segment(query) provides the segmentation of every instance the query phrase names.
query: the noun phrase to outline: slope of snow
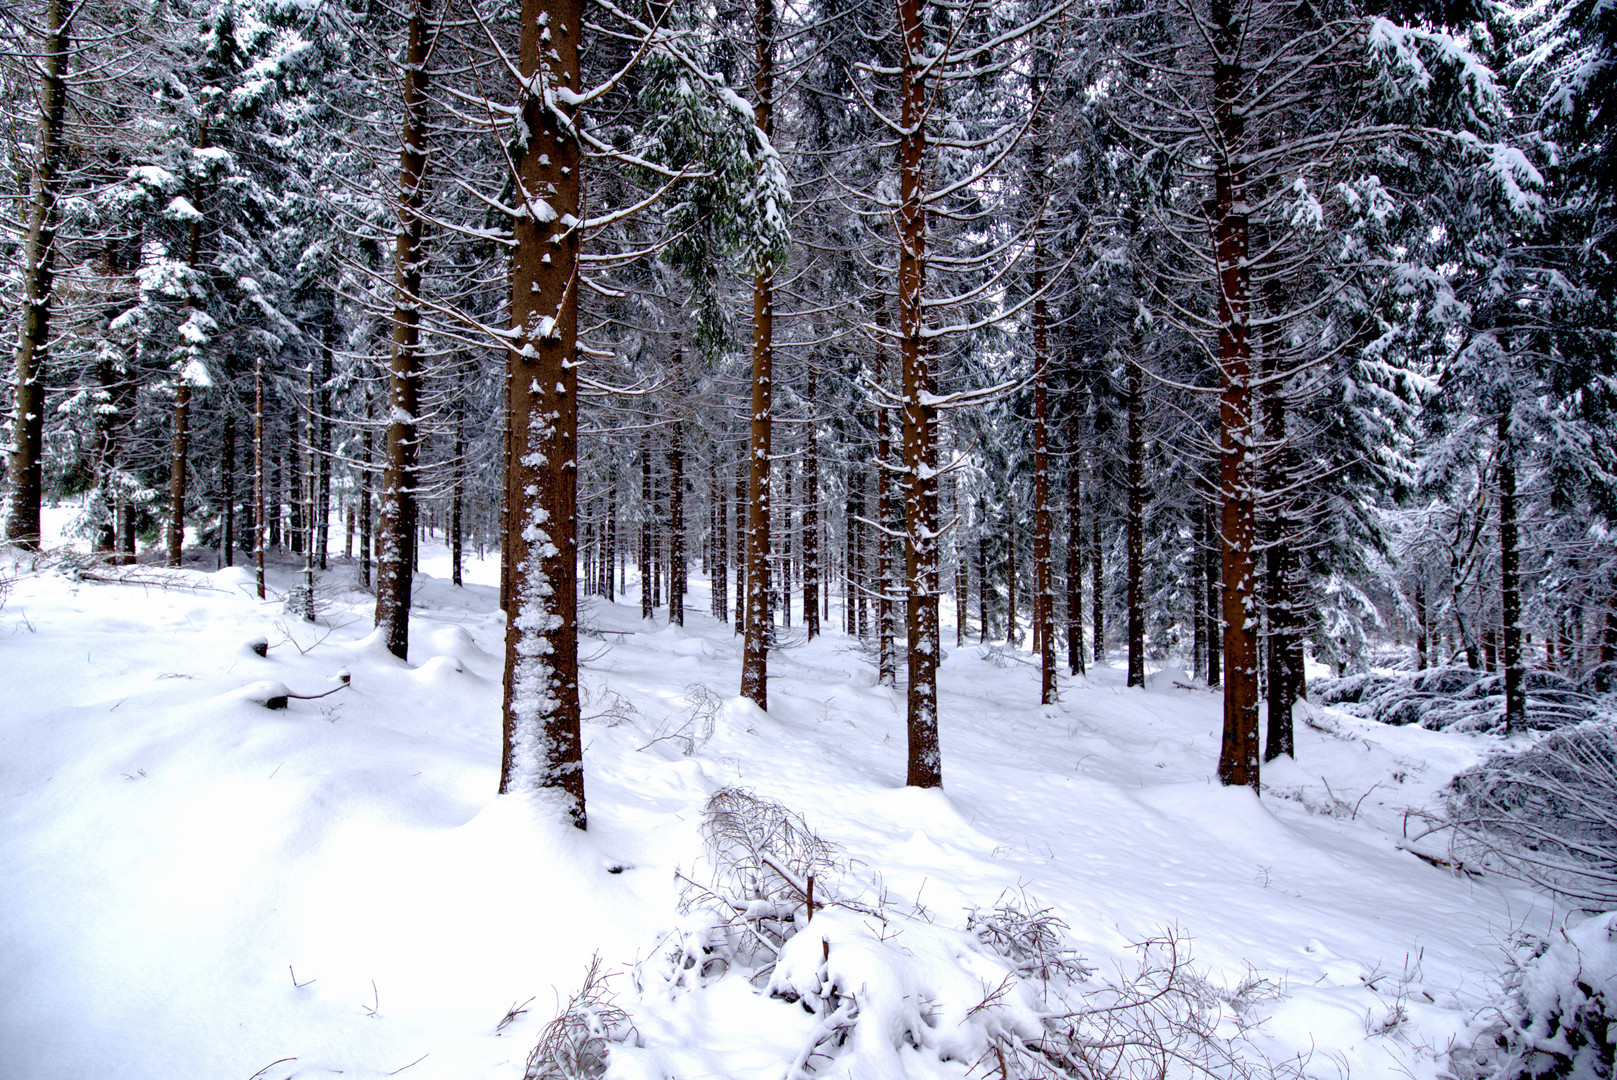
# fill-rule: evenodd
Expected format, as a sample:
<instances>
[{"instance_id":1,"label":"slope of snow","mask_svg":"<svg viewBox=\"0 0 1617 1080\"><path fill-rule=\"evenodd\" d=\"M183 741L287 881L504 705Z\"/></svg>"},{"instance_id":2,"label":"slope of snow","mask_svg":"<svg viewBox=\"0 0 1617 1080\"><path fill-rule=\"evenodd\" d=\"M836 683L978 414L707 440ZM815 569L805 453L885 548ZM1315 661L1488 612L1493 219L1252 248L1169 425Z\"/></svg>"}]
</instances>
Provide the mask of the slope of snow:
<instances>
[{"instance_id":1,"label":"slope of snow","mask_svg":"<svg viewBox=\"0 0 1617 1080\"><path fill-rule=\"evenodd\" d=\"M466 588L451 588L441 548L423 558L406 665L372 638L369 602L345 565L325 576L326 613L311 627L254 598L246 571L141 571L157 585L86 582L22 562L0 623L0 1076L20 1080L294 1077L517 1077L538 1033L598 954L609 971L652 957L681 922L677 873L699 866L701 806L715 789L738 784L800 812L860 879L951 928L1008 893L1054 908L1084 956L1102 974L1130 960L1130 944L1175 927L1214 987L1233 988L1254 974L1274 987L1253 1009L1254 1043L1277 1060L1305 1055L1309 1075L1435 1077L1492 992L1500 945L1513 931L1548 927L1558 915L1545 900L1507 881L1458 877L1399 848L1436 789L1493 745L1476 737L1383 727L1332 712L1298 728L1299 761L1270 765L1262 798L1216 785L1220 700L1171 669L1128 691L1117 667L1063 681L1061 704L1041 709L1028 654L950 645L942 670L943 792L905 789L903 696L877 684L868 658L840 633L771 656L771 712L736 698L740 642L705 612L705 580L694 578L686 629L640 622L637 603L588 603L584 672L589 833L559 825L522 797L496 798L503 621L497 612L494 563L471 563ZM733 979L681 1000L641 993L620 973L612 982L660 1064L682 1076L782 1077L814 1019ZM274 712L258 704L266 681L309 696L337 688L347 671L348 688ZM646 1055L625 1054L615 1073L655 1075ZM272 571L273 587L293 584L291 566Z\"/></svg>"}]
</instances>

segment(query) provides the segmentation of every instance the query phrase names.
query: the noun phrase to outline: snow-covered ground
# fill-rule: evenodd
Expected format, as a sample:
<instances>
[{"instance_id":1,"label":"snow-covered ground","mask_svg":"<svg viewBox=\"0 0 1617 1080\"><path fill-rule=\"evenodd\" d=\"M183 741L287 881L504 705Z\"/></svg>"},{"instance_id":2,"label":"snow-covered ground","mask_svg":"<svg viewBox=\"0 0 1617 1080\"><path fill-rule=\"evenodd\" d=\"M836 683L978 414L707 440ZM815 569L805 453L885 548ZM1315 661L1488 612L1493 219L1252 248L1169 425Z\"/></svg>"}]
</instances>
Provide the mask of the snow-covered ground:
<instances>
[{"instance_id":1,"label":"snow-covered ground","mask_svg":"<svg viewBox=\"0 0 1617 1080\"><path fill-rule=\"evenodd\" d=\"M0 617L0 1077L243 1080L253 1077L517 1078L539 1032L599 955L644 1044L614 1059L615 1075L783 1078L814 1022L802 1007L758 994L736 973L683 996L640 988L627 972L686 924L677 872L700 873L702 805L716 789L737 784L799 812L839 853L846 892L884 890L891 903L947 929L1007 896L1055 911L1099 979L1131 961L1133 944L1171 929L1189 941L1197 971L1228 992L1256 975L1273 985L1242 1000L1252 1046L1278 1061L1304 1055L1307 1075L1435 1078L1492 996L1503 943L1518 930L1545 931L1559 916L1547 900L1507 880L1458 876L1399 848L1411 811L1493 744L1475 737L1382 726L1331 712L1298 729L1298 762L1270 766L1262 798L1215 783L1221 700L1170 668L1128 691L1116 666L1062 682L1061 704L1041 709L1030 655L951 645L942 669L943 792L904 789L904 699L876 682L870 661L839 633L772 655L769 714L738 699L739 641L706 614L705 579L695 577L685 629L640 621L637 599L589 605L584 655L589 832L578 834L519 797L496 798L502 635L492 562L470 564L464 589L448 585L447 558L431 548L417 580L408 665L371 640L370 604L345 564L325 576L325 615L311 627L254 598L245 570L157 572L167 586L84 582L22 562ZM337 688L346 671L349 688L273 712L256 703L254 685L274 680L305 696ZM293 583L291 566L271 572L277 590ZM698 701L718 698L709 733Z\"/></svg>"}]
</instances>

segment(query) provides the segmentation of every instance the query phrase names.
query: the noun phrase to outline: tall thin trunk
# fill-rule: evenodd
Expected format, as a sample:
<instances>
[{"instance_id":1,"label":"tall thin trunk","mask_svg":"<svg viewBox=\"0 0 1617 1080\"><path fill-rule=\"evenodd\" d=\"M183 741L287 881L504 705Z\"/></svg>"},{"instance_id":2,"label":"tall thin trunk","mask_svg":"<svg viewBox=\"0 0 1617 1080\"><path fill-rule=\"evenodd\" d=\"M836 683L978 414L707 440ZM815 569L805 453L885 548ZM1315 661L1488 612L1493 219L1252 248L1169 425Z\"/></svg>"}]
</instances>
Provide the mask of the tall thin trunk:
<instances>
[{"instance_id":1,"label":"tall thin trunk","mask_svg":"<svg viewBox=\"0 0 1617 1080\"><path fill-rule=\"evenodd\" d=\"M1222 633L1221 600L1221 546L1217 528L1213 501L1209 501L1203 508L1203 532L1206 539L1205 555L1205 616L1208 623L1206 668L1207 686L1221 686Z\"/></svg>"},{"instance_id":2,"label":"tall thin trunk","mask_svg":"<svg viewBox=\"0 0 1617 1080\"><path fill-rule=\"evenodd\" d=\"M639 532L638 560L640 579L641 619L652 619L655 609L653 593L654 579L652 567L652 548L653 506L651 457L651 435L649 426L642 431L641 448L641 522Z\"/></svg>"},{"instance_id":3,"label":"tall thin trunk","mask_svg":"<svg viewBox=\"0 0 1617 1080\"><path fill-rule=\"evenodd\" d=\"M801 477L802 495L802 578L804 622L808 641L819 635L821 626L820 595L821 585L818 488L819 448L816 422L812 419L807 426L804 462ZM811 367L808 377L806 392L808 406L811 412L818 407L815 373Z\"/></svg>"},{"instance_id":4,"label":"tall thin trunk","mask_svg":"<svg viewBox=\"0 0 1617 1080\"><path fill-rule=\"evenodd\" d=\"M989 585L986 526L987 522L985 517L982 523L982 530L979 534L977 548L977 570L980 630L979 635L979 644L986 645L991 636L991 598L992 590Z\"/></svg>"},{"instance_id":5,"label":"tall thin trunk","mask_svg":"<svg viewBox=\"0 0 1617 1080\"><path fill-rule=\"evenodd\" d=\"M1505 715L1507 735L1514 735L1524 730L1526 701L1522 640L1515 451L1510 412L1508 408L1497 419L1498 479L1500 491L1499 526L1503 661L1505 672Z\"/></svg>"},{"instance_id":6,"label":"tall thin trunk","mask_svg":"<svg viewBox=\"0 0 1617 1080\"><path fill-rule=\"evenodd\" d=\"M670 557L669 621L673 625L683 626L685 622L684 596L687 584L688 568L687 563L684 494L684 466L683 423L676 421L671 428L669 452L670 482L669 516L670 524Z\"/></svg>"},{"instance_id":7,"label":"tall thin trunk","mask_svg":"<svg viewBox=\"0 0 1617 1080\"><path fill-rule=\"evenodd\" d=\"M891 421L886 411L878 406L875 415L877 435L877 456L875 474L878 495L875 533L877 577L878 683L890 687L897 686L895 646L894 601L898 583L894 579L892 531L895 527L895 510L893 496L893 470L891 466ZM887 364L882 362L883 377L885 382Z\"/></svg>"},{"instance_id":8,"label":"tall thin trunk","mask_svg":"<svg viewBox=\"0 0 1617 1080\"><path fill-rule=\"evenodd\" d=\"M1126 379L1128 459L1127 464L1127 604L1128 653L1127 664L1127 686L1143 686L1145 682L1144 639L1145 635L1144 564L1144 450L1142 370L1137 358L1131 356L1128 362Z\"/></svg>"},{"instance_id":9,"label":"tall thin trunk","mask_svg":"<svg viewBox=\"0 0 1617 1080\"><path fill-rule=\"evenodd\" d=\"M23 253L23 300L14 362L12 447L8 463L9 500L5 538L29 550L40 547L44 411L44 381L54 290L59 198L71 14L77 9L65 0L49 0L45 13L45 35L39 59L39 118L31 171L28 232Z\"/></svg>"},{"instance_id":10,"label":"tall thin trunk","mask_svg":"<svg viewBox=\"0 0 1617 1080\"><path fill-rule=\"evenodd\" d=\"M713 562L710 573L711 587L713 595L713 617L721 623L729 620L728 587L729 541L728 515L729 511L728 485L719 468L715 452L710 484L713 493L714 509L713 538L712 542Z\"/></svg>"},{"instance_id":11,"label":"tall thin trunk","mask_svg":"<svg viewBox=\"0 0 1617 1080\"><path fill-rule=\"evenodd\" d=\"M1424 574L1416 577L1413 603L1416 622L1417 670L1425 671L1429 665L1428 638L1428 618L1424 586Z\"/></svg>"},{"instance_id":12,"label":"tall thin trunk","mask_svg":"<svg viewBox=\"0 0 1617 1080\"><path fill-rule=\"evenodd\" d=\"M752 353L752 383L748 520L746 556L747 602L740 694L767 711L767 662L771 630L769 608L770 501L771 474L773 326L773 269L760 251L754 255L754 307ZM765 139L773 136L774 56L774 0L757 0L755 7L756 35L755 124Z\"/></svg>"},{"instance_id":13,"label":"tall thin trunk","mask_svg":"<svg viewBox=\"0 0 1617 1080\"><path fill-rule=\"evenodd\" d=\"M1007 619L1005 635L1006 646L1013 646L1017 644L1019 633L1019 617L1017 601L1018 570L1016 557L1019 540L1016 516L1014 511L1007 515L1005 532L1006 568Z\"/></svg>"},{"instance_id":14,"label":"tall thin trunk","mask_svg":"<svg viewBox=\"0 0 1617 1080\"><path fill-rule=\"evenodd\" d=\"M964 516L962 512L958 481L951 475L950 490L950 499L957 524L952 533L957 648L963 648L966 641L969 619L970 577L963 533Z\"/></svg>"},{"instance_id":15,"label":"tall thin trunk","mask_svg":"<svg viewBox=\"0 0 1617 1080\"><path fill-rule=\"evenodd\" d=\"M228 400L225 404L221 435L221 453L220 500L221 507L220 560L223 566L234 567L235 527L235 444L236 440L235 417Z\"/></svg>"},{"instance_id":16,"label":"tall thin trunk","mask_svg":"<svg viewBox=\"0 0 1617 1080\"><path fill-rule=\"evenodd\" d=\"M1066 579L1067 593L1066 600L1068 663L1071 675L1085 674L1082 608L1083 542L1081 510L1081 470L1074 447L1067 472L1067 526Z\"/></svg>"},{"instance_id":17,"label":"tall thin trunk","mask_svg":"<svg viewBox=\"0 0 1617 1080\"><path fill-rule=\"evenodd\" d=\"M1106 662L1105 646L1105 608L1100 500L1097 496L1097 484L1092 476L1091 491L1090 562L1091 584L1091 623L1093 642L1093 659L1098 665Z\"/></svg>"},{"instance_id":18,"label":"tall thin trunk","mask_svg":"<svg viewBox=\"0 0 1617 1080\"><path fill-rule=\"evenodd\" d=\"M1222 578L1223 582L1224 726L1218 769L1219 779L1226 785L1260 786L1256 637L1251 621L1254 601L1254 502L1250 455L1254 431L1251 360L1247 201L1242 165L1246 148L1240 41L1244 29L1235 0L1211 0L1211 18L1216 61L1213 73L1213 122L1216 130L1214 224L1221 402L1220 406Z\"/></svg>"},{"instance_id":19,"label":"tall thin trunk","mask_svg":"<svg viewBox=\"0 0 1617 1080\"><path fill-rule=\"evenodd\" d=\"M1040 704L1052 704L1056 693L1052 521L1050 506L1048 450L1048 368L1047 311L1043 293L1045 275L1042 244L1036 236L1032 282L1037 297L1033 311L1035 368L1034 397L1034 634L1040 661Z\"/></svg>"},{"instance_id":20,"label":"tall thin trunk","mask_svg":"<svg viewBox=\"0 0 1617 1080\"><path fill-rule=\"evenodd\" d=\"M605 573L600 594L608 601L615 601L614 576L617 562L618 542L618 505L617 474L615 467L609 472L608 491L607 528L605 547Z\"/></svg>"},{"instance_id":21,"label":"tall thin trunk","mask_svg":"<svg viewBox=\"0 0 1617 1080\"><path fill-rule=\"evenodd\" d=\"M265 438L265 410L263 360L261 356L255 360L254 375L253 475L255 584L258 597L262 600L266 596L265 575L265 556L267 521Z\"/></svg>"},{"instance_id":22,"label":"tall thin trunk","mask_svg":"<svg viewBox=\"0 0 1617 1080\"><path fill-rule=\"evenodd\" d=\"M1292 452L1287 440L1285 400L1281 382L1279 328L1272 320L1262 336L1265 380L1263 399L1266 455L1266 486L1272 505L1267 517L1267 543L1265 552L1264 607L1268 619L1267 652L1267 730L1263 755L1266 762L1283 755L1296 758L1292 710L1300 688L1301 672L1293 670L1296 650L1292 644L1296 634L1292 590L1292 527L1288 513ZM1271 314L1282 306L1265 290Z\"/></svg>"},{"instance_id":23,"label":"tall thin trunk","mask_svg":"<svg viewBox=\"0 0 1617 1080\"><path fill-rule=\"evenodd\" d=\"M370 422L371 416L370 393L368 387L366 391L365 422L362 427L361 445L360 494L359 523L360 531L360 581L363 587L369 589L372 585L373 519L372 493L373 489L373 432Z\"/></svg>"},{"instance_id":24,"label":"tall thin trunk","mask_svg":"<svg viewBox=\"0 0 1617 1080\"><path fill-rule=\"evenodd\" d=\"M927 92L924 76L935 59L926 53L923 0L898 0L898 17L902 54L899 153L900 192L896 223L899 231L898 282L905 492L908 658L907 725L908 744L907 785L926 788L942 786L938 726L937 671L940 649L936 587L936 476L934 380L931 352L924 337L926 313L924 307L927 166L925 161Z\"/></svg>"},{"instance_id":25,"label":"tall thin trunk","mask_svg":"<svg viewBox=\"0 0 1617 1080\"><path fill-rule=\"evenodd\" d=\"M336 349L337 327L336 305L334 298L325 329L325 337L320 353L320 380L317 397L318 440L316 449L318 470L317 555L319 570L328 570L330 538L330 511L332 451L331 384L333 372L333 355Z\"/></svg>"},{"instance_id":26,"label":"tall thin trunk","mask_svg":"<svg viewBox=\"0 0 1617 1080\"><path fill-rule=\"evenodd\" d=\"M743 446L743 453L739 456L735 484L734 543L735 567L734 632L740 635L745 634L747 602L747 525L750 513L747 509L747 489L752 471Z\"/></svg>"},{"instance_id":27,"label":"tall thin trunk","mask_svg":"<svg viewBox=\"0 0 1617 1080\"><path fill-rule=\"evenodd\" d=\"M424 259L423 181L427 159L426 100L428 56L432 37L430 0L413 0L410 10L406 62L404 66L403 113L400 158L399 226L395 242L395 279L392 321L393 340L388 386L388 418L378 541L375 622L384 632L388 651L404 660L408 651L408 622L416 544L416 472L419 449L417 428L418 402L419 300Z\"/></svg>"},{"instance_id":28,"label":"tall thin trunk","mask_svg":"<svg viewBox=\"0 0 1617 1080\"><path fill-rule=\"evenodd\" d=\"M455 409L455 425L453 451L451 504L449 534L452 585L462 586L463 540L463 506L465 498L466 465L465 461L466 447L464 407L457 398Z\"/></svg>"},{"instance_id":29,"label":"tall thin trunk","mask_svg":"<svg viewBox=\"0 0 1617 1080\"><path fill-rule=\"evenodd\" d=\"M515 337L506 357L511 400L512 468L507 485L511 508L512 612L507 624L501 792L536 788L553 794L577 828L586 824L577 652L577 349L579 248L584 215L581 154L571 96L582 90L579 39L583 29L583 0L522 0L518 64L531 90L523 97L521 118L529 139L519 146L515 181L545 213L528 212L514 218L510 300Z\"/></svg>"}]
</instances>

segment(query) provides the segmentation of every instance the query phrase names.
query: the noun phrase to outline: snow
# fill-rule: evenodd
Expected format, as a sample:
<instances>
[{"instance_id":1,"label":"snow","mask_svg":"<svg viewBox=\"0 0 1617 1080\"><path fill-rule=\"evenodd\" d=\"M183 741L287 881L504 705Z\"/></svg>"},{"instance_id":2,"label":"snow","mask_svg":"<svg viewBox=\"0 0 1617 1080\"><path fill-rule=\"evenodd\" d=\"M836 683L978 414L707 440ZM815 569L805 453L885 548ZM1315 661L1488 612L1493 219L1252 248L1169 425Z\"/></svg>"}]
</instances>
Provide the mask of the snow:
<instances>
[{"instance_id":1,"label":"snow","mask_svg":"<svg viewBox=\"0 0 1617 1080\"><path fill-rule=\"evenodd\" d=\"M825 907L787 944L773 981L801 996L838 986L858 999L860 1020L837 1066L846 1076L962 1076L988 1024L1037 1024L1026 982L998 1008L969 1011L1009 966L965 929L969 913L1017 895L1053 909L1098 979L1133 961L1132 944L1174 929L1212 986L1233 990L1252 974L1272 981L1272 995L1246 1006L1253 1046L1277 1061L1308 1054L1307 1075L1439 1077L1451 1038L1463 1041L1496 991L1500 947L1519 928L1545 934L1558 915L1544 899L1507 880L1452 876L1400 847L1440 785L1495 746L1489 738L1380 725L1328 710L1299 712L1298 760L1266 764L1264 795L1216 784L1220 700L1171 666L1153 673L1145 689L1125 689L1120 665L1062 681L1062 703L1041 708L1031 655L1003 647L957 647L946 624L939 685L944 790L905 789L903 695L875 684L870 662L838 633L772 655L769 713L735 697L741 642L705 614L707 580L694 572L685 629L639 619L636 580L624 604L587 601L582 649L589 832L574 831L541 799L497 797L503 640L496 562L468 561L465 588L450 587L443 545L428 543L417 579L408 664L391 656L371 629L371 600L341 560L322 580L323 617L312 626L282 613L278 593L296 583L299 567L271 562L271 601L257 601L249 571L140 567L145 585L96 582L7 558L13 588L0 612L0 957L0 1076L31 1079L223 1077L304 1077L518 1077L538 1034L598 953L640 1042L614 1050L611 1076L784 1077L824 1018L755 990L738 972L685 985L660 958L702 920L680 910L680 873L703 874L702 806L717 788L740 785L798 812L838 854L824 887L846 897L887 898L888 924L849 908ZM710 734L692 721L698 684L719 699ZM276 687L311 696L343 685L345 690L271 711L261 704Z\"/></svg>"}]
</instances>

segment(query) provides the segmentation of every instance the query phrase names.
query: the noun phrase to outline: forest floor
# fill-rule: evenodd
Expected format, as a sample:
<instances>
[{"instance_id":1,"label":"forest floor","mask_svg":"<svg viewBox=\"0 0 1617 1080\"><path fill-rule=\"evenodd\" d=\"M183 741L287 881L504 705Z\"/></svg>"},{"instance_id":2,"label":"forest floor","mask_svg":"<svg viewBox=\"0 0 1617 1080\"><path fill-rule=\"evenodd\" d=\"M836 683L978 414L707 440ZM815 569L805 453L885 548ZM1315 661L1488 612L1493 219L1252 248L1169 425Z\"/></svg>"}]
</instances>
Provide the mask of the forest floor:
<instances>
[{"instance_id":1,"label":"forest floor","mask_svg":"<svg viewBox=\"0 0 1617 1080\"><path fill-rule=\"evenodd\" d=\"M717 789L739 785L798 812L839 854L844 892L878 896L939 927L964 927L970 911L1007 902L1051 908L1099 980L1135 963L1134 944L1172 931L1217 1000L1238 1002L1246 1047L1315 1077L1439 1077L1447 1050L1487 1020L1506 941L1522 930L1545 934L1562 916L1549 901L1510 880L1454 874L1399 847L1449 777L1500 744L1489 738L1383 726L1326 710L1298 729L1298 760L1268 767L1262 797L1215 783L1221 700L1169 666L1132 691L1115 665L1062 681L1059 705L1037 705L1037 671L1027 653L952 644L940 671L944 790L906 790L903 696L877 684L870 658L839 632L772 654L769 713L737 698L740 641L707 615L706 579L694 578L686 628L640 620L637 602L588 604L583 647L588 833L555 823L528 798L498 798L502 625L492 562L471 562L465 588L449 586L443 549L428 549L414 596L409 663L393 659L371 636L371 602L342 565L325 577L322 618L311 626L254 597L246 570L143 571L144 585L86 581L54 569L18 567L0 619L0 1070L5 1080L241 1080L290 1077L519 1078L534 1041L598 955L640 1044L614 1053L611 1076L783 1078L811 1034L814 1017L729 973L683 995L638 978L688 923L677 873L701 875L703 805ZM973 1064L908 1049L898 1076L965 1076ZM309 696L337 688L349 672L347 689L272 712L256 702L268 680ZM294 583L290 565L271 571L275 590Z\"/></svg>"}]
</instances>

